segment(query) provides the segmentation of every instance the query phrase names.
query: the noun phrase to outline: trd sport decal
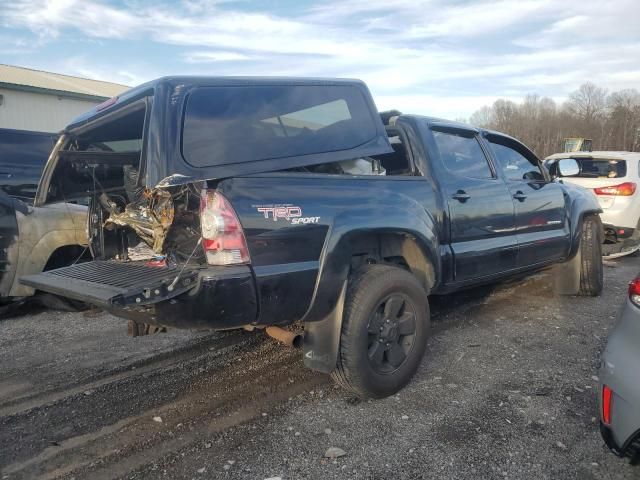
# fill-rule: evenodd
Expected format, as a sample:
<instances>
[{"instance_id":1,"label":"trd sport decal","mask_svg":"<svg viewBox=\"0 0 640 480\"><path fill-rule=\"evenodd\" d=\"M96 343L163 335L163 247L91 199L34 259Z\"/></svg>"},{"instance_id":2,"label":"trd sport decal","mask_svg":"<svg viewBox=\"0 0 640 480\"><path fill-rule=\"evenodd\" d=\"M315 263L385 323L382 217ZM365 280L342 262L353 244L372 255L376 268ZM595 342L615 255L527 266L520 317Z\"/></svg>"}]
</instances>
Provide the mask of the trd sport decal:
<instances>
[{"instance_id":1,"label":"trd sport decal","mask_svg":"<svg viewBox=\"0 0 640 480\"><path fill-rule=\"evenodd\" d=\"M303 217L303 213L301 207L288 204L277 204L275 205L254 205L258 212L262 213L265 219L271 219L275 222L282 219L291 223L292 224L313 224L318 223L320 217Z\"/></svg>"}]
</instances>

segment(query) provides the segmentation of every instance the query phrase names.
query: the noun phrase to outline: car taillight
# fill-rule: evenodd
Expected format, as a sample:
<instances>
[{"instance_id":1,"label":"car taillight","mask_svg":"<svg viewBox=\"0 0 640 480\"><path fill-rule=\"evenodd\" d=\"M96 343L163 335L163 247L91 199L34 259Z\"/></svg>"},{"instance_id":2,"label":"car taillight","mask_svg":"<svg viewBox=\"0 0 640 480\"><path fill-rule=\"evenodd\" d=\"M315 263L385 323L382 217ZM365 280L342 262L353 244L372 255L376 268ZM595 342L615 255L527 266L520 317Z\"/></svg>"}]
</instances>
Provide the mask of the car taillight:
<instances>
[{"instance_id":1,"label":"car taillight","mask_svg":"<svg viewBox=\"0 0 640 480\"><path fill-rule=\"evenodd\" d=\"M636 306L640 307L640 275L633 280L629 283L629 287L628 292L630 301L636 305Z\"/></svg>"},{"instance_id":2,"label":"car taillight","mask_svg":"<svg viewBox=\"0 0 640 480\"><path fill-rule=\"evenodd\" d=\"M607 425L611 425L612 403L612 390L608 386L604 385L602 391L602 418L603 422Z\"/></svg>"},{"instance_id":3,"label":"car taillight","mask_svg":"<svg viewBox=\"0 0 640 480\"><path fill-rule=\"evenodd\" d=\"M611 186L595 188L594 191L596 195L626 196L630 196L634 194L636 190L636 184L632 182L626 182L621 184Z\"/></svg>"},{"instance_id":4,"label":"car taillight","mask_svg":"<svg viewBox=\"0 0 640 480\"><path fill-rule=\"evenodd\" d=\"M232 207L226 198L214 190L202 190L200 206L200 219L202 238L202 244L206 255L207 263L211 265L222 265L243 264L251 262L243 230L241 225Z\"/></svg>"}]
</instances>

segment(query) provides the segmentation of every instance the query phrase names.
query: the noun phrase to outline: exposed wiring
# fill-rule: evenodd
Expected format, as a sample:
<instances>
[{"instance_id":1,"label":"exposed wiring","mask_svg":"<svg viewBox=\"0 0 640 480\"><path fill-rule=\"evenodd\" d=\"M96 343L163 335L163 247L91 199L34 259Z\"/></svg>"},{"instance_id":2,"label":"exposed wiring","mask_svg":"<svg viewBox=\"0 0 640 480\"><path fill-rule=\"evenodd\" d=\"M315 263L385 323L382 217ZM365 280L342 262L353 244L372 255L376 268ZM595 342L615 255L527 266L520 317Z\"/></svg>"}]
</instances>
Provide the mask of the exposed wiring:
<instances>
[{"instance_id":1,"label":"exposed wiring","mask_svg":"<svg viewBox=\"0 0 640 480\"><path fill-rule=\"evenodd\" d=\"M90 247L86 246L81 253L71 265L75 265L84 255L88 249Z\"/></svg>"},{"instance_id":2,"label":"exposed wiring","mask_svg":"<svg viewBox=\"0 0 640 480\"><path fill-rule=\"evenodd\" d=\"M202 242L202 237L200 237L196 243L196 244L193 250L187 260L183 265L178 274L173 281L168 287L168 291L172 292L174 288L187 265L190 260L197 249L201 244Z\"/></svg>"}]
</instances>

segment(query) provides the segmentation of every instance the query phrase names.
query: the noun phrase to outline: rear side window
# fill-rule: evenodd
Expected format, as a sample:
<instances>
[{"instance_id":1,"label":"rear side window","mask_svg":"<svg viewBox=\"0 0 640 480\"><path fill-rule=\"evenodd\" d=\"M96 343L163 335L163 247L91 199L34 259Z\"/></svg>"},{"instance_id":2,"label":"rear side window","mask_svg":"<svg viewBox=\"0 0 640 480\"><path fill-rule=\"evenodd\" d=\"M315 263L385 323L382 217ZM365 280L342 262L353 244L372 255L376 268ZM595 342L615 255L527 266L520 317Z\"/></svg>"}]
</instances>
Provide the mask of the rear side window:
<instances>
[{"instance_id":1,"label":"rear side window","mask_svg":"<svg viewBox=\"0 0 640 480\"><path fill-rule=\"evenodd\" d=\"M573 177L592 178L619 178L626 177L627 173L627 165L625 160L588 158L575 158L580 167L580 173Z\"/></svg>"},{"instance_id":2,"label":"rear side window","mask_svg":"<svg viewBox=\"0 0 640 480\"><path fill-rule=\"evenodd\" d=\"M197 167L203 167L329 152L354 148L374 138L377 132L367 101L359 89L351 86L306 86L203 87L196 89L188 98L184 117L182 143L183 156L188 163Z\"/></svg>"},{"instance_id":3,"label":"rear side window","mask_svg":"<svg viewBox=\"0 0 640 480\"><path fill-rule=\"evenodd\" d=\"M446 169L450 172L459 176L475 178L493 178L493 175L483 151L477 139L473 136L466 136L456 133L443 132L434 130L432 132L441 158Z\"/></svg>"}]
</instances>

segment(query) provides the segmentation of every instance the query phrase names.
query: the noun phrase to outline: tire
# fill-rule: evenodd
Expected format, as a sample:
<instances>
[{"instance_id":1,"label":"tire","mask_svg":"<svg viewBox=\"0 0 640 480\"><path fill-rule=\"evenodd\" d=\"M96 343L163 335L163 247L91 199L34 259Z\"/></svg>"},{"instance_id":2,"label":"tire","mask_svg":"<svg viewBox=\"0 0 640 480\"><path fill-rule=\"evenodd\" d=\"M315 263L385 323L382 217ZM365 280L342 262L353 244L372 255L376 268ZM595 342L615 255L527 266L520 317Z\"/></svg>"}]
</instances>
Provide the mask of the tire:
<instances>
[{"instance_id":1,"label":"tire","mask_svg":"<svg viewBox=\"0 0 640 480\"><path fill-rule=\"evenodd\" d=\"M603 289L603 271L602 254L601 231L601 224L598 217L592 216L584 218L582 226L582 235L579 255L581 259L580 272L580 287L578 293L581 296L596 296L600 295Z\"/></svg>"},{"instance_id":2,"label":"tire","mask_svg":"<svg viewBox=\"0 0 640 480\"><path fill-rule=\"evenodd\" d=\"M331 376L338 384L360 397L383 398L394 394L408 383L418 368L425 353L429 327L429 309L427 293L416 277L402 268L386 265L376 264L365 266L353 274L349 282L345 304L337 365Z\"/></svg>"}]
</instances>

